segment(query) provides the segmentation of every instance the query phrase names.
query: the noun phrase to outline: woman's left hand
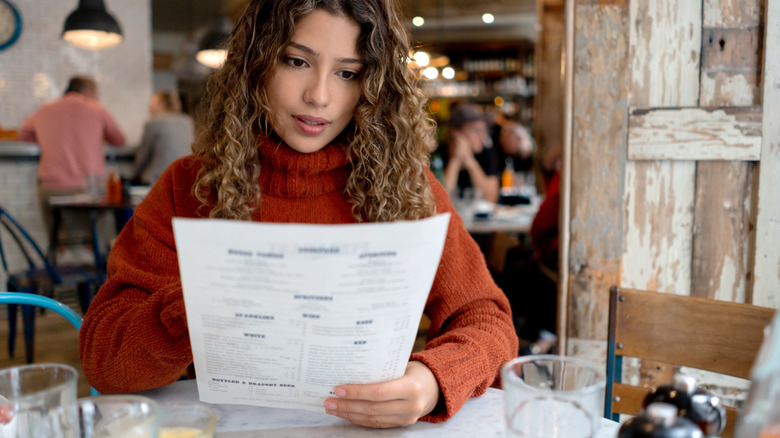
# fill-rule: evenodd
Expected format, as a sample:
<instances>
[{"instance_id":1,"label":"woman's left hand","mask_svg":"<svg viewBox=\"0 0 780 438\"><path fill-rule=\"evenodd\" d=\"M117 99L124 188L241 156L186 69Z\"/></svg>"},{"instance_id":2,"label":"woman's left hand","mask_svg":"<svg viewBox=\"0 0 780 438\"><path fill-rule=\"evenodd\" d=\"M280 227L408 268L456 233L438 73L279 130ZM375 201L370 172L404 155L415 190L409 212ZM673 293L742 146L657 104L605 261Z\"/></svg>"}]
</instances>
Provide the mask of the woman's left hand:
<instances>
[{"instance_id":1,"label":"woman's left hand","mask_svg":"<svg viewBox=\"0 0 780 438\"><path fill-rule=\"evenodd\" d=\"M324 402L327 414L338 416L355 424L373 428L389 428L409 425L414 423L421 417L431 412L438 404L440 393L437 380L429 368L419 361L409 361L403 377L385 383L344 385L337 386L334 391L336 398L329 398Z\"/></svg>"}]
</instances>

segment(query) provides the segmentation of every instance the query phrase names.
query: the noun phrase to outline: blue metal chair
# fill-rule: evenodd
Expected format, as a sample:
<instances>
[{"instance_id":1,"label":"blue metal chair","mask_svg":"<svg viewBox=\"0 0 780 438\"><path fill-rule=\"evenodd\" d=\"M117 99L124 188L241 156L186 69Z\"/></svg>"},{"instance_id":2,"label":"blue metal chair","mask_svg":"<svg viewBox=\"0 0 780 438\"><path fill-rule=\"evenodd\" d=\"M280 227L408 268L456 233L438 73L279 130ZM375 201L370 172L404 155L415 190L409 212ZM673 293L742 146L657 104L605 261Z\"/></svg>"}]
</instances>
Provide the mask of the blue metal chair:
<instances>
[{"instance_id":1,"label":"blue metal chair","mask_svg":"<svg viewBox=\"0 0 780 438\"><path fill-rule=\"evenodd\" d=\"M7 278L6 289L11 292L22 292L34 294L47 294L52 292L55 286L75 286L79 292L79 301L84 312L91 301L92 291L99 285L95 267L79 265L52 265L44 255L39 246L25 229L4 209L0 206L0 261ZM26 348L26 363L33 363L34 327L35 311L33 307L22 305L23 326ZM10 255L3 244L3 228L11 238L7 240L14 242L26 265L25 269L14 271L9 270ZM17 304L8 304L9 332L8 350L10 357L14 356L17 320Z\"/></svg>"},{"instance_id":2,"label":"blue metal chair","mask_svg":"<svg viewBox=\"0 0 780 438\"><path fill-rule=\"evenodd\" d=\"M61 315L79 331L82 323L82 317L66 305L60 302L50 298L26 293L8 292L0 292L0 304L15 305L37 306L51 310ZM92 396L99 394L95 389L90 387Z\"/></svg>"}]
</instances>

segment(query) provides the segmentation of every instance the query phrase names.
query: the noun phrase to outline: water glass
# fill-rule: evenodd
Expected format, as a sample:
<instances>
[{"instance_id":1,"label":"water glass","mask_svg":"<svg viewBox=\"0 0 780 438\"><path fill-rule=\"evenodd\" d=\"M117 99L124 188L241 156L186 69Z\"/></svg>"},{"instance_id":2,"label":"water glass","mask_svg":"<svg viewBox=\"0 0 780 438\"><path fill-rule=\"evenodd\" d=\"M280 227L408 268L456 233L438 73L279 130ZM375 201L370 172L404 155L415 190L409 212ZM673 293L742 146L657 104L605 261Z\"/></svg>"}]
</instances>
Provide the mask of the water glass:
<instances>
[{"instance_id":1,"label":"water glass","mask_svg":"<svg viewBox=\"0 0 780 438\"><path fill-rule=\"evenodd\" d=\"M160 409L158 403L147 397L135 395L119 394L115 395L100 395L79 399L80 415L80 422L83 438L157 438L159 434L160 420Z\"/></svg>"},{"instance_id":2,"label":"water glass","mask_svg":"<svg viewBox=\"0 0 780 438\"><path fill-rule=\"evenodd\" d=\"M35 364L33 365L18 366L0 370L0 394L3 398L0 402L0 436L6 437L33 438L41 437L54 438L79 438L78 417L77 386L78 374L74 368L64 364Z\"/></svg>"},{"instance_id":3,"label":"water glass","mask_svg":"<svg viewBox=\"0 0 780 438\"><path fill-rule=\"evenodd\" d=\"M102 188L101 179L100 175L96 174L87 174L85 177L85 191L89 196L91 200L95 201L99 200L102 194Z\"/></svg>"},{"instance_id":4,"label":"water glass","mask_svg":"<svg viewBox=\"0 0 780 438\"><path fill-rule=\"evenodd\" d=\"M203 403L195 402L185 402L167 402L161 403L161 423L160 438L212 438L214 433L217 419L216 414L212 409Z\"/></svg>"},{"instance_id":5,"label":"water glass","mask_svg":"<svg viewBox=\"0 0 780 438\"><path fill-rule=\"evenodd\" d=\"M501 372L503 385L505 392L505 409L508 437L537 438L596 438L598 423L603 411L605 380L604 372L594 365L576 358L553 355L532 355L516 358L504 365Z\"/></svg>"}]
</instances>

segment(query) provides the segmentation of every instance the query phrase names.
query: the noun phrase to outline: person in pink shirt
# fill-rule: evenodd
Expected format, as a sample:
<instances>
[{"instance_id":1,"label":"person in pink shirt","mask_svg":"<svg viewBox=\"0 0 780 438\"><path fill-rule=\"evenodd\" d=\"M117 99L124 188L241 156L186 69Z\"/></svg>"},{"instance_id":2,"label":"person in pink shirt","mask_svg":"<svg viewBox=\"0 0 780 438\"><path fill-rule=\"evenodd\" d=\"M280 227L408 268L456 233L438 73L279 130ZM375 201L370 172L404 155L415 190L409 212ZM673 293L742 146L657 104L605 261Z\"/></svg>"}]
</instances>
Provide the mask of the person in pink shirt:
<instances>
[{"instance_id":1,"label":"person in pink shirt","mask_svg":"<svg viewBox=\"0 0 780 438\"><path fill-rule=\"evenodd\" d=\"M102 181L106 176L106 160L103 147L106 142L116 146L124 146L125 138L111 114L97 101L98 92L96 83L89 77L72 77L63 98L44 105L27 118L18 132L18 140L36 142L41 148L38 175L41 188L47 191L62 191L83 190L86 185L86 176L90 174L98 175Z\"/></svg>"},{"instance_id":2,"label":"person in pink shirt","mask_svg":"<svg viewBox=\"0 0 780 438\"><path fill-rule=\"evenodd\" d=\"M106 142L115 146L124 146L125 138L113 117L98 101L98 87L93 79L81 76L73 76L70 81L63 97L55 101L43 105L25 120L17 135L18 140L38 143L40 150L38 175L41 209L46 227L50 230L54 227L52 214L49 208L49 198L54 195L72 194L85 191L87 184L87 175L94 175L99 181L106 182L106 157L103 146ZM87 240L89 219L80 212L64 212L59 228L61 235L63 229L69 240Z\"/></svg>"}]
</instances>

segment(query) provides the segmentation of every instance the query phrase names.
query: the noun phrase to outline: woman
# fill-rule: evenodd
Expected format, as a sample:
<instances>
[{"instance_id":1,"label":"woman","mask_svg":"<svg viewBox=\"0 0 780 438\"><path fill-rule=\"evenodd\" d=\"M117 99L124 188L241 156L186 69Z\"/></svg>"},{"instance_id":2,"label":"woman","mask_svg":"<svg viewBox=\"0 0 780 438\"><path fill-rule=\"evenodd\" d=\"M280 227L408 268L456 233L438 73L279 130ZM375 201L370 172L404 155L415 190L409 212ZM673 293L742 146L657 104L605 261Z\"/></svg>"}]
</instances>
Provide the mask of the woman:
<instances>
[{"instance_id":1,"label":"woman","mask_svg":"<svg viewBox=\"0 0 780 438\"><path fill-rule=\"evenodd\" d=\"M135 182L146 185L153 185L164 170L174 161L191 153L194 139L194 125L192 119L187 115L181 112L181 102L177 93L170 91L158 91L152 96L149 107L151 119L145 124L141 143L135 155L134 169L132 179Z\"/></svg>"},{"instance_id":2,"label":"woman","mask_svg":"<svg viewBox=\"0 0 780 438\"><path fill-rule=\"evenodd\" d=\"M424 98L408 65L408 36L391 0L252 0L231 35L226 62L209 80L207 100L211 105L195 145L195 155L176 162L163 174L120 235L110 256L107 281L93 302L82 326L80 351L84 371L93 387L103 392L131 392L162 386L176 380L185 370L192 376L192 359L171 224L171 217L207 217L250 221L334 224L418 219L453 210L444 190L427 169L434 139L432 125L424 109ZM497 380L500 366L517 354L517 343L506 298L490 277L480 251L463 227L461 219L453 215L439 268L424 311L431 320L426 350L412 354L404 377L379 384L335 386L334 396L324 401L325 412L368 427L396 427L422 420L442 421L453 415L469 397L480 395Z\"/></svg>"}]
</instances>

